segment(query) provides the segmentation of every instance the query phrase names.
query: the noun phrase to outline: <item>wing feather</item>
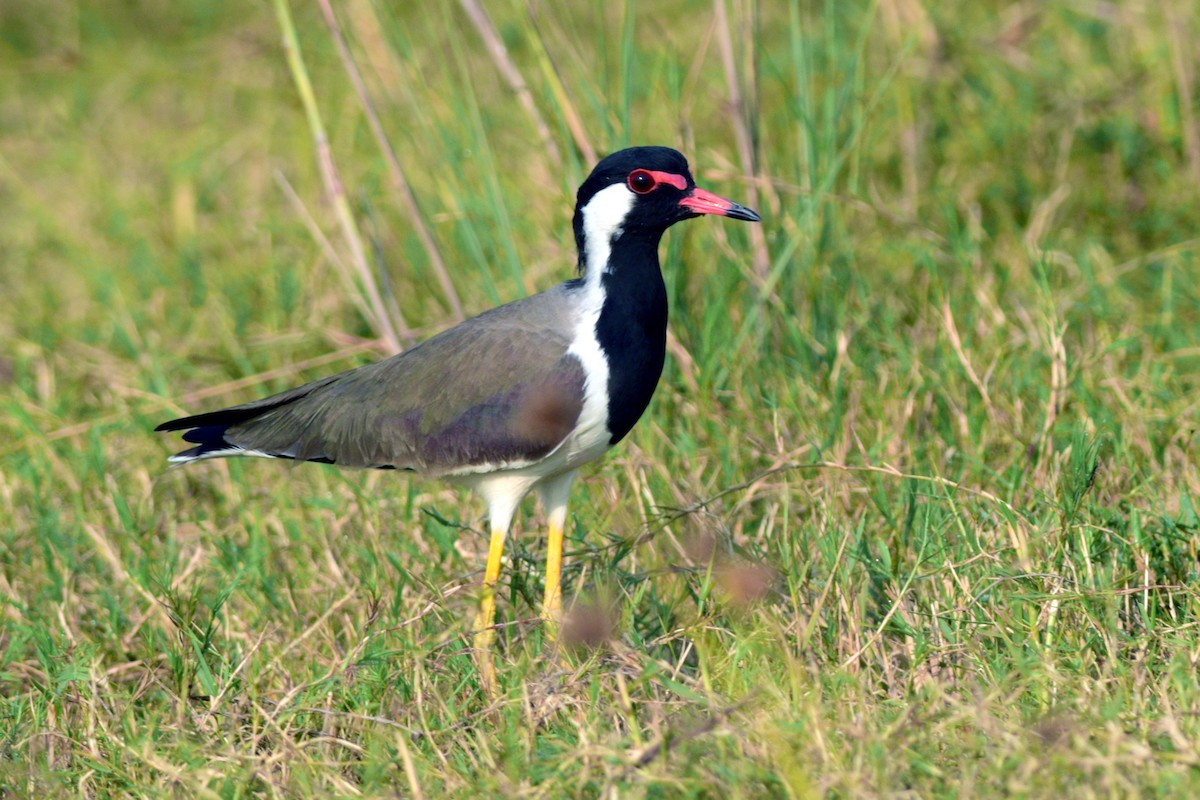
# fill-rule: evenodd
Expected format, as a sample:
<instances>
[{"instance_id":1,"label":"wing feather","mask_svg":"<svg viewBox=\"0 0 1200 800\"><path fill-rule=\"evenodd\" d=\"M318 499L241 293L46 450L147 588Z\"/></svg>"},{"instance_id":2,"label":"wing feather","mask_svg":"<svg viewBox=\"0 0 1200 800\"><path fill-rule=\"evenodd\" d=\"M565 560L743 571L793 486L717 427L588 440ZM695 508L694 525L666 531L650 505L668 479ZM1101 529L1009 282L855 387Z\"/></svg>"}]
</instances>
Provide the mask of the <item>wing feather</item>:
<instances>
[{"instance_id":1,"label":"wing feather","mask_svg":"<svg viewBox=\"0 0 1200 800\"><path fill-rule=\"evenodd\" d=\"M391 467L441 475L487 465L515 464L537 460L555 449L573 430L581 412L586 375L579 359L567 352L570 345L570 283L487 312L392 358L322 379L271 397L226 409L164 423L158 430L188 430L184 438L200 445L175 457L179 460L252 453L356 467Z\"/></svg>"}]
</instances>

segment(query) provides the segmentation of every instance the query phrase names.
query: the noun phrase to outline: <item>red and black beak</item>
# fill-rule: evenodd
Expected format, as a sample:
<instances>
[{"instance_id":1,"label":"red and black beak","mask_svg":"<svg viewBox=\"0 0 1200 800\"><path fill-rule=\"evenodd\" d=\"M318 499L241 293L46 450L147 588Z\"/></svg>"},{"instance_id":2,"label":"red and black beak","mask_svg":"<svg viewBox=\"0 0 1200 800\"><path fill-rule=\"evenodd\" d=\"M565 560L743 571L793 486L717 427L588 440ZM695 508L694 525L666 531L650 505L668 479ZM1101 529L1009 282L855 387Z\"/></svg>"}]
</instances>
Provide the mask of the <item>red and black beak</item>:
<instances>
[{"instance_id":1,"label":"red and black beak","mask_svg":"<svg viewBox=\"0 0 1200 800\"><path fill-rule=\"evenodd\" d=\"M754 210L718 196L696 186L683 199L679 201L679 205L695 215L711 214L725 216L733 219L756 222L762 218Z\"/></svg>"}]
</instances>

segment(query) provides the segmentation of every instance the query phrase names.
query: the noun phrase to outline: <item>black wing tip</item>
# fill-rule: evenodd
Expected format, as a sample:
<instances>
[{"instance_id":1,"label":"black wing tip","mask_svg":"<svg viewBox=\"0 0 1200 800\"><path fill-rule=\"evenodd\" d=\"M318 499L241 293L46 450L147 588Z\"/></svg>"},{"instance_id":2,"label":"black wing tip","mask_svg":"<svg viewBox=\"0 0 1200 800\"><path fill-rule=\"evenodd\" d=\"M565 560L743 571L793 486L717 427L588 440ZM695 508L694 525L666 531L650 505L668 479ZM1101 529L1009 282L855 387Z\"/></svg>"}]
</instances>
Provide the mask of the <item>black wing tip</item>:
<instances>
[{"instance_id":1,"label":"black wing tip","mask_svg":"<svg viewBox=\"0 0 1200 800\"><path fill-rule=\"evenodd\" d=\"M224 455L232 455L243 449L226 440L224 434L232 424L218 417L226 415L224 410L219 412L196 415L169 420L159 424L154 428L154 432L170 432L183 431L182 439L197 446L182 451L170 456L168 460L177 464Z\"/></svg>"},{"instance_id":2,"label":"black wing tip","mask_svg":"<svg viewBox=\"0 0 1200 800\"><path fill-rule=\"evenodd\" d=\"M239 422L245 421L261 414L268 409L256 409L250 411L236 407L174 419L164 422L155 427L155 432L183 430L213 426L227 428Z\"/></svg>"}]
</instances>

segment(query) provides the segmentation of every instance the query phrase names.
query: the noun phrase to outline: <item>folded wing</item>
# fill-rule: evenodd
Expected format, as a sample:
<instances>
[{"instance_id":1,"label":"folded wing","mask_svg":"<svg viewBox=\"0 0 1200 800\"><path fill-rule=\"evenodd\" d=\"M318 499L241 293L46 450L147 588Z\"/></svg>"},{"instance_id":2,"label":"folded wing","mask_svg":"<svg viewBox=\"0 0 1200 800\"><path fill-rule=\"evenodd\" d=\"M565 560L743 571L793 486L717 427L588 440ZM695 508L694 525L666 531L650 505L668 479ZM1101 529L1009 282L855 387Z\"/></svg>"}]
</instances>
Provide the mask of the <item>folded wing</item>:
<instances>
[{"instance_id":1,"label":"folded wing","mask_svg":"<svg viewBox=\"0 0 1200 800\"><path fill-rule=\"evenodd\" d=\"M515 466L539 460L557 447L573 430L581 413L586 375L580 361L568 352L570 335L561 306L570 299L567 291L562 287L483 314L392 358L322 379L273 396L234 407L164 423L155 430L185 430L184 440L197 445L171 458L179 462L216 457L255 455L321 462L353 467L408 469L435 475L468 472L480 467Z\"/></svg>"}]
</instances>

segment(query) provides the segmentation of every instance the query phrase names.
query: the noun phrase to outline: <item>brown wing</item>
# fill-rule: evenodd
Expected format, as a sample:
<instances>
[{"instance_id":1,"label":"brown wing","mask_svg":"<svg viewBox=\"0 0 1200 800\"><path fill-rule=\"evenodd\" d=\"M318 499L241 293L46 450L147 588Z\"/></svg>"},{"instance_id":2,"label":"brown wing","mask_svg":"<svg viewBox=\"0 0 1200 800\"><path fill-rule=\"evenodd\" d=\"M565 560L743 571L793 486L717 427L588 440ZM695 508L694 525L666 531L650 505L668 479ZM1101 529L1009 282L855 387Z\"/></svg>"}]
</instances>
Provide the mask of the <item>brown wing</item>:
<instances>
[{"instance_id":1,"label":"brown wing","mask_svg":"<svg viewBox=\"0 0 1200 800\"><path fill-rule=\"evenodd\" d=\"M573 429L581 412L586 376L579 360L569 353L572 291L565 286L501 307L463 323L400 355L248 404L164 424L162 430L190 429L184 438L201 445L177 456L178 460L236 454L239 448L281 457L329 462L351 467L391 467L443 474L472 466L530 461L543 457L560 444Z\"/></svg>"}]
</instances>

